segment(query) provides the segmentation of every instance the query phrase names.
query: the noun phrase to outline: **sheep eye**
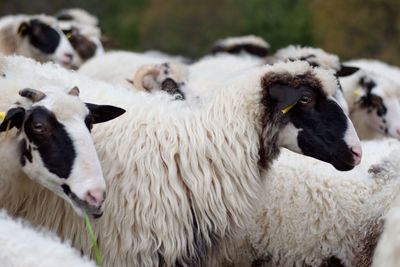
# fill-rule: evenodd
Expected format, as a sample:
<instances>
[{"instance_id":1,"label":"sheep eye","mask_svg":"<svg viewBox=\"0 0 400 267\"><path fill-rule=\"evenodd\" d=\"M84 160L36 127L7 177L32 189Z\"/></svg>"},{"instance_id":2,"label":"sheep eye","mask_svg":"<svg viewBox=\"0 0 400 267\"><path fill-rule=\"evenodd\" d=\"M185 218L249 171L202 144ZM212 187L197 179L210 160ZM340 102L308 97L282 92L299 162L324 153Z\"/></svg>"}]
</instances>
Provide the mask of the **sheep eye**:
<instances>
[{"instance_id":1,"label":"sheep eye","mask_svg":"<svg viewBox=\"0 0 400 267\"><path fill-rule=\"evenodd\" d=\"M313 99L311 95L304 95L300 98L299 103L300 103L305 105L311 103Z\"/></svg>"},{"instance_id":2,"label":"sheep eye","mask_svg":"<svg viewBox=\"0 0 400 267\"><path fill-rule=\"evenodd\" d=\"M46 128L43 123L39 122L33 122L32 124L32 128L34 132L40 134L46 132Z\"/></svg>"}]
</instances>

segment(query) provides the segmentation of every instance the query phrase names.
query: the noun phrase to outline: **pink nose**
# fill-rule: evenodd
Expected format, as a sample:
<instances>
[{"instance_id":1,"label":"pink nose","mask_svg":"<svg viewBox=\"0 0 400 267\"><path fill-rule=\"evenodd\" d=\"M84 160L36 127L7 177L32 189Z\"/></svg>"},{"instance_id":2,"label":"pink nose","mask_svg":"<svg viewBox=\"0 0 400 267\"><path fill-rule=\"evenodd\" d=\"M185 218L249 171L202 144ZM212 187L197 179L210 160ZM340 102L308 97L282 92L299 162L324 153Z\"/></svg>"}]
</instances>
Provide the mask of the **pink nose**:
<instances>
[{"instance_id":1,"label":"pink nose","mask_svg":"<svg viewBox=\"0 0 400 267\"><path fill-rule=\"evenodd\" d=\"M84 200L90 205L98 207L102 205L105 199L106 194L104 190L105 189L92 189L94 190L90 190L87 192Z\"/></svg>"},{"instance_id":2,"label":"pink nose","mask_svg":"<svg viewBox=\"0 0 400 267\"><path fill-rule=\"evenodd\" d=\"M64 58L65 58L67 62L72 62L73 56L73 54L69 53L64 53Z\"/></svg>"},{"instance_id":3,"label":"pink nose","mask_svg":"<svg viewBox=\"0 0 400 267\"><path fill-rule=\"evenodd\" d=\"M400 137L400 128L397 128L396 131L397 136Z\"/></svg>"},{"instance_id":4,"label":"pink nose","mask_svg":"<svg viewBox=\"0 0 400 267\"><path fill-rule=\"evenodd\" d=\"M361 146L353 146L352 148L351 146L351 151L353 155L354 159L354 164L357 165L361 162L362 154L362 150Z\"/></svg>"}]
</instances>

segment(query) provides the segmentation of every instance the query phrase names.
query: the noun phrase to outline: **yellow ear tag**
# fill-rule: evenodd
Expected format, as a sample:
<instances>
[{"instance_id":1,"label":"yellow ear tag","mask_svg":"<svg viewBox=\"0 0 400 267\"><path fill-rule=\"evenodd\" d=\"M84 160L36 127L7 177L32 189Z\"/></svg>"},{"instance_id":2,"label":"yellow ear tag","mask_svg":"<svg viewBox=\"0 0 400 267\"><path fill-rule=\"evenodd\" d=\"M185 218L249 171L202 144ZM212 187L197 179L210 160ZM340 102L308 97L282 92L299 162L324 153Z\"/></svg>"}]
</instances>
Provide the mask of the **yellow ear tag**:
<instances>
[{"instance_id":1,"label":"yellow ear tag","mask_svg":"<svg viewBox=\"0 0 400 267\"><path fill-rule=\"evenodd\" d=\"M20 34L26 30L27 28L28 27L24 24L25 25L21 25L18 29L17 33Z\"/></svg>"},{"instance_id":2,"label":"yellow ear tag","mask_svg":"<svg viewBox=\"0 0 400 267\"><path fill-rule=\"evenodd\" d=\"M297 102L296 102L292 104L291 104L280 111L284 114L285 114L289 111L291 111L289 110L295 106Z\"/></svg>"},{"instance_id":3,"label":"yellow ear tag","mask_svg":"<svg viewBox=\"0 0 400 267\"><path fill-rule=\"evenodd\" d=\"M354 92L354 96L358 97L359 95L360 97L360 89L356 89Z\"/></svg>"},{"instance_id":4,"label":"yellow ear tag","mask_svg":"<svg viewBox=\"0 0 400 267\"><path fill-rule=\"evenodd\" d=\"M6 112L0 112L0 120L3 121L4 121L4 120L6 116ZM11 121L9 121L6 128L6 136L10 128L10 125Z\"/></svg>"}]
</instances>

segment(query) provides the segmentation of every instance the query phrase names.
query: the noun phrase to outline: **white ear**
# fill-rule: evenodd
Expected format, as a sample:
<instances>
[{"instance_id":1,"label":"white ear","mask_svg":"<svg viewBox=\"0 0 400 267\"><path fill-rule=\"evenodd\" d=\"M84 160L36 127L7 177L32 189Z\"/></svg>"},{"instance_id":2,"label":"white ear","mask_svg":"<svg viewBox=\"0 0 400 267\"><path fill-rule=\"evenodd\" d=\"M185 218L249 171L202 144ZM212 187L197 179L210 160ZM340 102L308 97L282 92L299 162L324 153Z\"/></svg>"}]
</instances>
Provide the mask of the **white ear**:
<instances>
[{"instance_id":1,"label":"white ear","mask_svg":"<svg viewBox=\"0 0 400 267\"><path fill-rule=\"evenodd\" d=\"M133 81L133 83L136 89L144 91L149 91L152 89L148 82L145 82L145 77L148 76L152 76L154 80L154 77L160 74L160 66L156 64L148 64L140 67L136 72Z\"/></svg>"}]
</instances>

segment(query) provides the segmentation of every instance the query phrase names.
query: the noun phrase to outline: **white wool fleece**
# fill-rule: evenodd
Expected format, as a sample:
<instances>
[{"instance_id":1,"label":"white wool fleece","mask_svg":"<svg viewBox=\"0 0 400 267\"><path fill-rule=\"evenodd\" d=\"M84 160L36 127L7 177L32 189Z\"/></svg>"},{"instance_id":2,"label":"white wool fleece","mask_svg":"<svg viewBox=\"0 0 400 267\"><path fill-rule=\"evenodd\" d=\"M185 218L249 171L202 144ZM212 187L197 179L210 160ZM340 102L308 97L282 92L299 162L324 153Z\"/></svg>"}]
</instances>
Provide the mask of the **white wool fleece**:
<instances>
[{"instance_id":1,"label":"white wool fleece","mask_svg":"<svg viewBox=\"0 0 400 267\"><path fill-rule=\"evenodd\" d=\"M53 234L47 231L34 228L27 223L19 219L12 219L4 210L0 210L0 258L1 266L14 267L72 267L96 267L97 265L88 259L80 256L80 253L74 249L67 243L62 241Z\"/></svg>"},{"instance_id":2,"label":"white wool fleece","mask_svg":"<svg viewBox=\"0 0 400 267\"><path fill-rule=\"evenodd\" d=\"M52 85L64 86L68 90L76 85L81 90L80 98L85 102L114 105L126 109L126 113L117 119L93 127L92 134L108 188L104 215L93 223L106 266L155 266L162 260L171 266L177 259L185 260L197 250L200 234L200 246L213 244L213 235L223 239L234 235L237 228L242 228L254 210L254 204L260 185L259 155L261 78L269 72L280 73L301 74L308 70L320 78L325 93L330 96L334 93L336 84L334 78L329 78L329 71L312 69L306 62L281 63L252 69L219 85L224 88L210 89L210 93L199 105L191 105L183 101L175 101L164 95L132 92L120 87L93 80L51 64L39 64L22 57L0 57L0 72L6 75L0 79L0 88L5 95L14 94L20 89L28 87L37 89ZM89 254L91 245L85 235L86 231L81 219L77 217L67 204L50 192L22 176L3 177L5 185L0 188L0 206L8 209L13 214L27 219L35 225L43 225L72 242L73 246ZM5 108L11 103L2 104L0 100L0 107Z\"/></svg>"}]
</instances>

